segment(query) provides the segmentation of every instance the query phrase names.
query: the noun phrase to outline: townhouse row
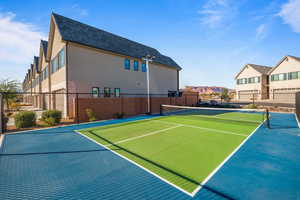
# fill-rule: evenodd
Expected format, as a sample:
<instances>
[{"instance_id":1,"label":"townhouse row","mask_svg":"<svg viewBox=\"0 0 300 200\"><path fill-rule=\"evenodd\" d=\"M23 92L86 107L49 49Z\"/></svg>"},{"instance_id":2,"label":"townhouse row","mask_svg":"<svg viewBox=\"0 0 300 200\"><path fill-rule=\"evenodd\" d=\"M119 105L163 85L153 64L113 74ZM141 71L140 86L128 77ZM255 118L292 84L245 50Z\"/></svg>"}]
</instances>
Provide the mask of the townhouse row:
<instances>
[{"instance_id":1,"label":"townhouse row","mask_svg":"<svg viewBox=\"0 0 300 200\"><path fill-rule=\"evenodd\" d=\"M52 13L51 17L48 41L41 40L39 57L34 57L33 63L30 66L23 82L24 100L38 108L45 109L57 109L63 111L65 118L69 115L73 100L72 96L65 93L91 93L93 98L101 95L104 97L119 97L121 93L132 96L147 93L147 71L149 68L149 86L151 94L165 95L177 93L179 89L179 73L181 68L174 60L167 56L161 54L158 50L88 25L82 23L57 14ZM149 55L153 58L147 69L144 58Z\"/></svg>"},{"instance_id":2,"label":"townhouse row","mask_svg":"<svg viewBox=\"0 0 300 200\"><path fill-rule=\"evenodd\" d=\"M247 101L255 99L256 100L271 100L275 102L284 103L295 103L295 93L300 91L300 58L293 56L289 55L284 57L273 67L251 64L246 64L239 73L235 76L236 84L236 100Z\"/></svg>"}]
</instances>

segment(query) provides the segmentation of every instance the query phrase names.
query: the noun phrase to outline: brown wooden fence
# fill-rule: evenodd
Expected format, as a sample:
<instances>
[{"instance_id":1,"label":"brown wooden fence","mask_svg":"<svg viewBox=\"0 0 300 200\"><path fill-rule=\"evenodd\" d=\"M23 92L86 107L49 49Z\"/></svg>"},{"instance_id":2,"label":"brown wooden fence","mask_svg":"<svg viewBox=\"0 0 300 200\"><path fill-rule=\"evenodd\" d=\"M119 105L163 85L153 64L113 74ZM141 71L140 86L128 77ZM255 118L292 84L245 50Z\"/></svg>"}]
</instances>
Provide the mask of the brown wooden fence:
<instances>
[{"instance_id":1,"label":"brown wooden fence","mask_svg":"<svg viewBox=\"0 0 300 200\"><path fill-rule=\"evenodd\" d=\"M71 114L74 118L78 118L78 122L84 122L88 121L88 117L86 113L86 109L91 109L94 113L97 119L100 120L109 119L113 118L116 113L122 113L126 116L132 116L139 115L147 113L147 97L126 97L112 98L108 98L102 97L104 98L73 98L72 107L74 108L70 108ZM159 113L161 104L176 105L184 105L191 106L195 105L198 101L198 95L186 95L188 96L176 97L151 97L150 102L151 114Z\"/></svg>"}]
</instances>

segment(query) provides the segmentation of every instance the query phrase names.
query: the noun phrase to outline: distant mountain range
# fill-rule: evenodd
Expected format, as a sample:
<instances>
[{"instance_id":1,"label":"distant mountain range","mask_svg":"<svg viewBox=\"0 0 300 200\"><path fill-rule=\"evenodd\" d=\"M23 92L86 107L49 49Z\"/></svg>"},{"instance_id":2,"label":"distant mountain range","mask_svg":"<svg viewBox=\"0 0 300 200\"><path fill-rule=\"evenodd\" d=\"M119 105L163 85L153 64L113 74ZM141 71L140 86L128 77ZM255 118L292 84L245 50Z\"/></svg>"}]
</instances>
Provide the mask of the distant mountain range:
<instances>
[{"instance_id":1,"label":"distant mountain range","mask_svg":"<svg viewBox=\"0 0 300 200\"><path fill-rule=\"evenodd\" d=\"M221 93L223 89L228 89L229 92L235 92L233 91L235 90L224 87L212 86L187 86L181 91L184 91L189 92L187 91L194 92L198 92L200 94L206 94L217 93Z\"/></svg>"}]
</instances>

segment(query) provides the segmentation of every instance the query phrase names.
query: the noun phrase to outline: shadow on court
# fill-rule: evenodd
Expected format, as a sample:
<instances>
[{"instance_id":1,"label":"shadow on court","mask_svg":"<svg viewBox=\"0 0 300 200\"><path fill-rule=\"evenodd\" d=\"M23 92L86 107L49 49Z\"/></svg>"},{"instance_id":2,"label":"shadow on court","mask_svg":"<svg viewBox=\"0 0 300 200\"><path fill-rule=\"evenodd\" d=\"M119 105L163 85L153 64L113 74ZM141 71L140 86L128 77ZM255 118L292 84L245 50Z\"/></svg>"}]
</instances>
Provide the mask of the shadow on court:
<instances>
[{"instance_id":1,"label":"shadow on court","mask_svg":"<svg viewBox=\"0 0 300 200\"><path fill-rule=\"evenodd\" d=\"M126 152L132 155L149 163L159 168L168 172L185 180L196 185L200 185L203 189L205 189L223 198L233 200L235 199L231 197L230 196L219 191L213 188L203 185L199 182L193 179L179 173L173 170L151 160L142 156L127 149L116 144L111 141L96 134L92 131L88 131L89 133L98 138L110 144L118 149Z\"/></svg>"}]
</instances>

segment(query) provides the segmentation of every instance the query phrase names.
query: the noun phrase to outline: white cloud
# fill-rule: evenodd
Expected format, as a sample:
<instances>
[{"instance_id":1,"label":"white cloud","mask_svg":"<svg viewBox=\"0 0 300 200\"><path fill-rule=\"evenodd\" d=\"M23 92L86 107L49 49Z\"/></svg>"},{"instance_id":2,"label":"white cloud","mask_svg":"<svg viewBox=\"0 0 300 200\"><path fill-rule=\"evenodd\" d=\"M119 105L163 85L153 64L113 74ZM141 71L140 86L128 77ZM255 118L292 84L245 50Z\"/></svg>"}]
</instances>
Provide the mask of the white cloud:
<instances>
[{"instance_id":1,"label":"white cloud","mask_svg":"<svg viewBox=\"0 0 300 200\"><path fill-rule=\"evenodd\" d=\"M201 24L206 25L210 28L216 28L221 26L233 19L236 14L237 14L237 10L236 7L231 4L229 0L208 0L204 5L201 10L197 11L201 16Z\"/></svg>"},{"instance_id":2,"label":"white cloud","mask_svg":"<svg viewBox=\"0 0 300 200\"><path fill-rule=\"evenodd\" d=\"M263 40L267 35L267 26L266 24L262 24L258 26L256 30L256 37L254 37L258 40Z\"/></svg>"},{"instance_id":3,"label":"white cloud","mask_svg":"<svg viewBox=\"0 0 300 200\"><path fill-rule=\"evenodd\" d=\"M13 74L12 72L21 71L24 75L27 66L32 62L34 55L38 55L39 51L39 47L40 39L46 38L42 32L38 31L37 27L31 24L26 23L15 20L15 13L0 13L0 64L1 78L6 78L7 74ZM21 78L19 77L10 77L13 78Z\"/></svg>"},{"instance_id":4,"label":"white cloud","mask_svg":"<svg viewBox=\"0 0 300 200\"><path fill-rule=\"evenodd\" d=\"M283 4L279 13L277 14L283 19L284 23L289 24L294 32L300 33L300 0L289 0L287 3Z\"/></svg>"}]
</instances>

